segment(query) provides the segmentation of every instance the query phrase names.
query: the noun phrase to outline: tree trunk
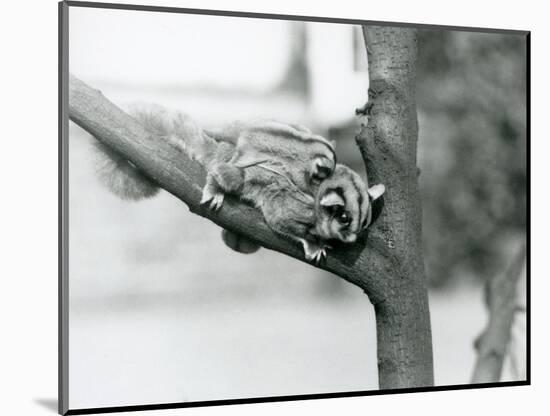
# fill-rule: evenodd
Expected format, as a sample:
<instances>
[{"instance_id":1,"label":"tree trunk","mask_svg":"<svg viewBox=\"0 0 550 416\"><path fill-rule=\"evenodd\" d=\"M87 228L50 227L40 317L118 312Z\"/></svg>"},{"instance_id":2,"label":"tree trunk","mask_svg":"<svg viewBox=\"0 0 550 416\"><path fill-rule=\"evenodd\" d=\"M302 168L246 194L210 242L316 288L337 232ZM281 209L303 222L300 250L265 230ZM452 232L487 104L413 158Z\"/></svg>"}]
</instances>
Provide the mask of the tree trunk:
<instances>
[{"instance_id":1,"label":"tree trunk","mask_svg":"<svg viewBox=\"0 0 550 416\"><path fill-rule=\"evenodd\" d=\"M383 243L385 256L392 259L392 267L385 275L385 288L382 292L370 297L375 309L377 326L379 382L381 389L433 386L433 366L431 332L428 299L422 251L421 208L419 196L416 157L418 131L415 96L417 42L415 29L365 26L363 32L367 48L369 68L369 101L362 111L365 119L360 132L356 139L366 165L370 183L385 183L384 207L380 216L369 232L369 239L374 239Z\"/></svg>"}]
</instances>

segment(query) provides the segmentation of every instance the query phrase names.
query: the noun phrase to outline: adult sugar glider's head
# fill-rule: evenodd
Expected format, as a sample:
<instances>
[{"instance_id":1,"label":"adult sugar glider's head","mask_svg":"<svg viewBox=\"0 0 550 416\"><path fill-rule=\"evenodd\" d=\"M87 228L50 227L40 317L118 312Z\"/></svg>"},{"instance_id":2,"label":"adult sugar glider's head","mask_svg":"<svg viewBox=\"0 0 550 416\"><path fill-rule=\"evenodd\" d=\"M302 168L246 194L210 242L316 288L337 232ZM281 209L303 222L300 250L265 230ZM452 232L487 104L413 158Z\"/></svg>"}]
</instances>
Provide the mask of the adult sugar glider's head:
<instances>
[{"instance_id":1,"label":"adult sugar glider's head","mask_svg":"<svg viewBox=\"0 0 550 416\"><path fill-rule=\"evenodd\" d=\"M337 240L347 243L355 242L359 233L370 224L372 217L372 202L381 196L385 190L384 184L375 185L370 188L356 172L341 164L337 164L332 175L323 181L320 186L315 200L316 222L313 232L323 240Z\"/></svg>"}]
</instances>

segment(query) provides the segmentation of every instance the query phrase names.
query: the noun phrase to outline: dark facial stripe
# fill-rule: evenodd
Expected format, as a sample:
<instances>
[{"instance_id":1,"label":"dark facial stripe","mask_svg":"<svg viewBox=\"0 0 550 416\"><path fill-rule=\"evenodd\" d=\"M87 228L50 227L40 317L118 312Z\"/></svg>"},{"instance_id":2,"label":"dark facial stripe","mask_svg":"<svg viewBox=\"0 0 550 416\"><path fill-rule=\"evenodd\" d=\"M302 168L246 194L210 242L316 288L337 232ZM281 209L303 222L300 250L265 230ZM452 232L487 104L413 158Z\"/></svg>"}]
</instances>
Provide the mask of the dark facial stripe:
<instances>
[{"instance_id":1,"label":"dark facial stripe","mask_svg":"<svg viewBox=\"0 0 550 416\"><path fill-rule=\"evenodd\" d=\"M331 153L333 157L335 163L337 162L336 155L334 147L330 141L323 137L312 133L305 132L299 129L292 125L286 125L281 123L281 125L270 125L254 126L249 130L252 131L257 130L255 131L267 132L275 135L279 135L288 137L297 138L305 142L315 142L320 143L327 147Z\"/></svg>"},{"instance_id":2,"label":"dark facial stripe","mask_svg":"<svg viewBox=\"0 0 550 416\"><path fill-rule=\"evenodd\" d=\"M351 183L352 183L355 190L358 196L357 199L358 197L359 211L363 205L363 196L357 183L355 175L350 175L351 179Z\"/></svg>"},{"instance_id":3,"label":"dark facial stripe","mask_svg":"<svg viewBox=\"0 0 550 416\"><path fill-rule=\"evenodd\" d=\"M327 191L326 189L325 194L329 194L329 193L333 192L340 196L344 202L344 207L346 207L347 203L343 188L339 186L337 187L331 188L327 188Z\"/></svg>"},{"instance_id":4,"label":"dark facial stripe","mask_svg":"<svg viewBox=\"0 0 550 416\"><path fill-rule=\"evenodd\" d=\"M369 219L369 212L373 211L372 210L372 199L370 195L368 193L367 197L368 196L369 205L366 216L362 223L361 228L363 229L367 226L368 226L367 222Z\"/></svg>"}]
</instances>

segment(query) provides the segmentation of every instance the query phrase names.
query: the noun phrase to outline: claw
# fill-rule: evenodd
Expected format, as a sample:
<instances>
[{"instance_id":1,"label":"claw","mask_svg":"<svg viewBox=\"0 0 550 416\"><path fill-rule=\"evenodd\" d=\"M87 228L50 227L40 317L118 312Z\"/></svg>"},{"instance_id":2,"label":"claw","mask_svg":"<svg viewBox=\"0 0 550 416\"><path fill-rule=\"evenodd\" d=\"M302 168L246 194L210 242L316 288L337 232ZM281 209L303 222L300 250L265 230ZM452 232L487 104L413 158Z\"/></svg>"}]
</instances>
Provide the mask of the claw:
<instances>
[{"instance_id":1,"label":"claw","mask_svg":"<svg viewBox=\"0 0 550 416\"><path fill-rule=\"evenodd\" d=\"M203 205L209 202L210 200L211 202L212 197L207 195L203 194L201 200L200 199L200 204Z\"/></svg>"},{"instance_id":2,"label":"claw","mask_svg":"<svg viewBox=\"0 0 550 416\"><path fill-rule=\"evenodd\" d=\"M306 260L313 262L318 266L322 260L326 260L327 255L326 252L326 247L317 243L301 239L300 242L302 243Z\"/></svg>"},{"instance_id":3,"label":"claw","mask_svg":"<svg viewBox=\"0 0 550 416\"><path fill-rule=\"evenodd\" d=\"M203 205L209 202L210 202L209 208L216 211L220 209L223 203L224 198L224 194L222 193L212 193L207 189L203 189L202 197L199 204Z\"/></svg>"},{"instance_id":4,"label":"claw","mask_svg":"<svg viewBox=\"0 0 550 416\"><path fill-rule=\"evenodd\" d=\"M219 210L221 207L223 203L224 198L224 194L220 193L215 195L214 195L212 199L211 198L210 209L211 209L215 211Z\"/></svg>"},{"instance_id":5,"label":"claw","mask_svg":"<svg viewBox=\"0 0 550 416\"><path fill-rule=\"evenodd\" d=\"M318 255L317 264L320 264L321 262L326 260L327 256L326 251L324 247L323 247L318 250Z\"/></svg>"},{"instance_id":6,"label":"claw","mask_svg":"<svg viewBox=\"0 0 550 416\"><path fill-rule=\"evenodd\" d=\"M316 253L315 262L317 265L321 263L322 259L322 253L323 252L319 251Z\"/></svg>"}]
</instances>

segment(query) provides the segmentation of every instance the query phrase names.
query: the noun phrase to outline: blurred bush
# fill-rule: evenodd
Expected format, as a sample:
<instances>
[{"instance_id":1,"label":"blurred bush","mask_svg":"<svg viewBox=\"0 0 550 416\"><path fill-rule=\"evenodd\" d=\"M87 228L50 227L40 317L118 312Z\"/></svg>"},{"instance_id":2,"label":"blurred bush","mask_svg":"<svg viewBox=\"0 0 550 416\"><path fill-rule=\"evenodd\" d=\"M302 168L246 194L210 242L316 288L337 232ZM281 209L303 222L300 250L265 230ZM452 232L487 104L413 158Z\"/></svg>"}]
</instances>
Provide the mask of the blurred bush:
<instances>
[{"instance_id":1,"label":"blurred bush","mask_svg":"<svg viewBox=\"0 0 550 416\"><path fill-rule=\"evenodd\" d=\"M502 271L510 256L510 241L525 237L526 225L526 45L525 36L447 31L419 30L418 84L417 95L419 114L419 165L422 171L420 178L423 205L425 258L430 283L435 286L446 286L459 276L469 275L477 279L484 279Z\"/></svg>"}]
</instances>

